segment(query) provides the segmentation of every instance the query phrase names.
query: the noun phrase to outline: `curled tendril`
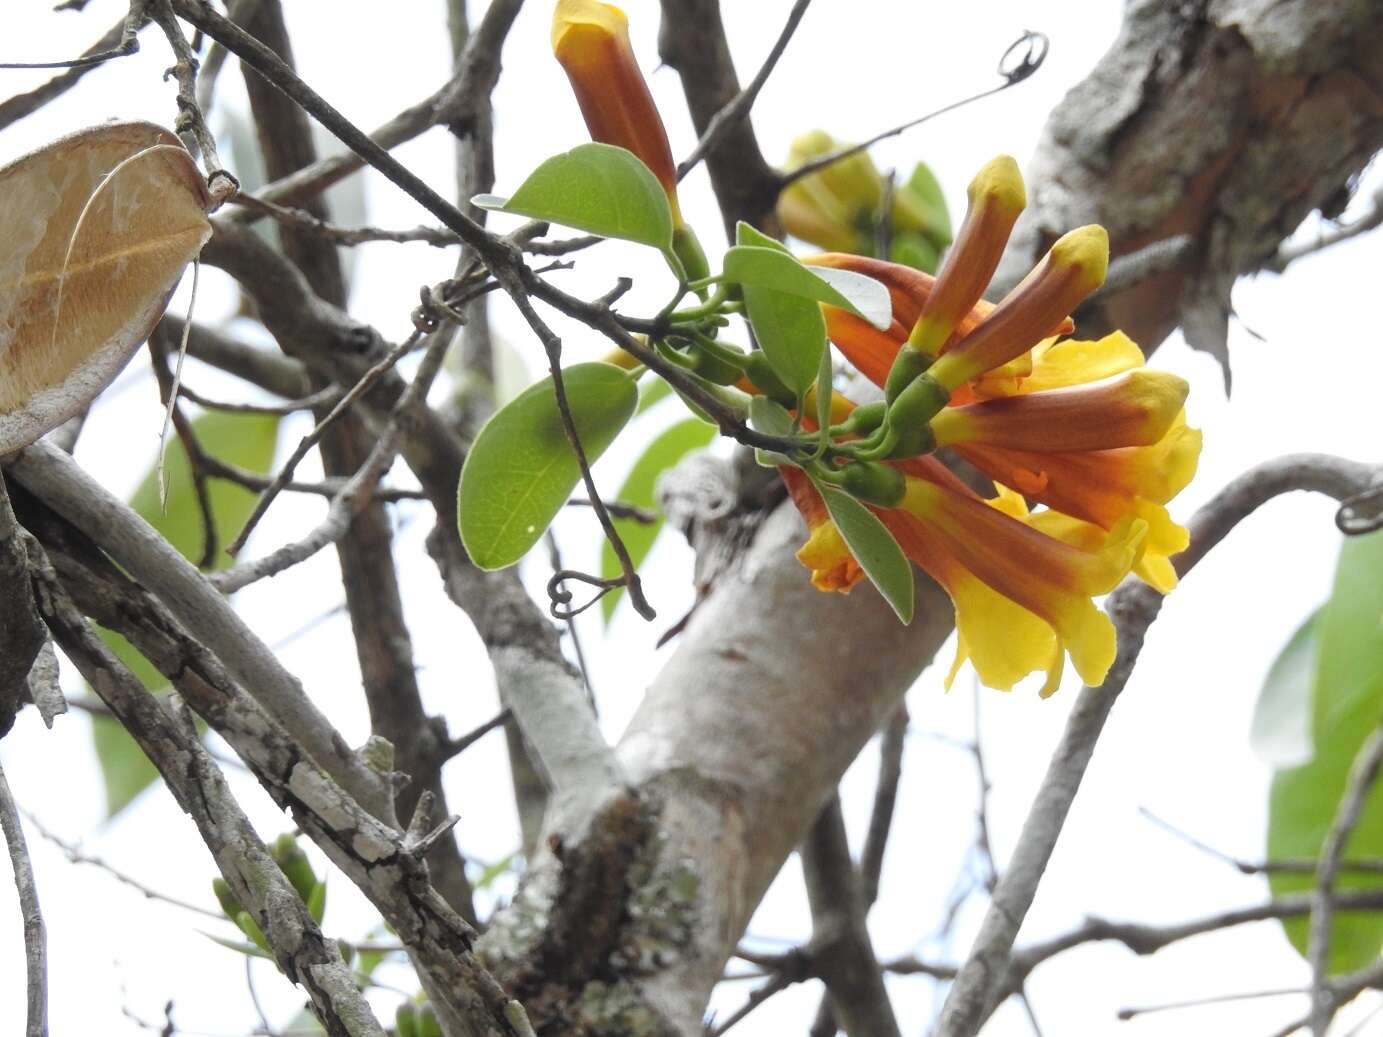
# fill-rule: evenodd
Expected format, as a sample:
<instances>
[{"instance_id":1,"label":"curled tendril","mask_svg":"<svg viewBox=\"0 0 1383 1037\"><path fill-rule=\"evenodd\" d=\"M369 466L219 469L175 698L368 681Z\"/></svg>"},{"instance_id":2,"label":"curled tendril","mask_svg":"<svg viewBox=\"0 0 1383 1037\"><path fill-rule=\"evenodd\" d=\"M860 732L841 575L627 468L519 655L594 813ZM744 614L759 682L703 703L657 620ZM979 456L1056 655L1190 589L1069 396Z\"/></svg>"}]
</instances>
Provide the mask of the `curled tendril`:
<instances>
[{"instance_id":1,"label":"curled tendril","mask_svg":"<svg viewBox=\"0 0 1383 1037\"><path fill-rule=\"evenodd\" d=\"M1338 529L1347 536L1355 536L1367 534L1383 529L1383 485L1373 487L1343 501L1336 514L1335 520Z\"/></svg>"},{"instance_id":2,"label":"curled tendril","mask_svg":"<svg viewBox=\"0 0 1383 1037\"><path fill-rule=\"evenodd\" d=\"M627 581L624 576L601 578L578 570L560 569L553 574L547 585L547 591L550 601L549 611L553 618L560 620L570 620L596 604L607 594L616 589L626 585ZM598 588L598 592L590 600L576 608L568 608L574 596L570 590L566 589L563 585L568 580L574 580Z\"/></svg>"},{"instance_id":3,"label":"curled tendril","mask_svg":"<svg viewBox=\"0 0 1383 1037\"><path fill-rule=\"evenodd\" d=\"M1011 86L1028 78L1039 69L1047 57L1050 47L1050 40L1044 33L1028 30L1006 49L1000 59L997 71ZM1023 48L1021 55L1017 53Z\"/></svg>"}]
</instances>

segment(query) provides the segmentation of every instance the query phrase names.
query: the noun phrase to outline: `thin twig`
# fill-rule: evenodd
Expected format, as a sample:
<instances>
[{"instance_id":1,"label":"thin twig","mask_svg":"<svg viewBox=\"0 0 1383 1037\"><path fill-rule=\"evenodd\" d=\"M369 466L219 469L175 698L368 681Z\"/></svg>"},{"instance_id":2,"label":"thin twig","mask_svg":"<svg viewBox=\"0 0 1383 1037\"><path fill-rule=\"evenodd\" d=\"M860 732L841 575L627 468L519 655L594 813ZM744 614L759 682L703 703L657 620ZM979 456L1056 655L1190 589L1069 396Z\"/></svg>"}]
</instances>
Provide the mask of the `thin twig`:
<instances>
[{"instance_id":1,"label":"thin twig","mask_svg":"<svg viewBox=\"0 0 1383 1037\"><path fill-rule=\"evenodd\" d=\"M310 410L320 406L334 405L341 397L342 391L339 387L331 385L307 396L277 404L261 404L223 401L209 398L184 384L179 388L179 396L206 409L234 413L286 416L304 410Z\"/></svg>"},{"instance_id":2,"label":"thin twig","mask_svg":"<svg viewBox=\"0 0 1383 1037\"><path fill-rule=\"evenodd\" d=\"M1211 845L1180 829L1145 808L1140 808L1139 813L1154 824L1196 849L1230 865L1244 875L1295 874L1315 875L1317 871L1317 860L1310 858L1252 861L1237 858ZM1339 861L1338 872L1376 875L1383 874L1383 859L1347 859Z\"/></svg>"},{"instance_id":3,"label":"thin twig","mask_svg":"<svg viewBox=\"0 0 1383 1037\"><path fill-rule=\"evenodd\" d=\"M1283 273L1290 264L1296 260L1326 249L1383 225L1383 187L1373 195L1371 209L1356 220L1322 232L1312 241L1282 245L1273 259L1267 264L1267 268L1277 273Z\"/></svg>"},{"instance_id":4,"label":"thin twig","mask_svg":"<svg viewBox=\"0 0 1383 1037\"><path fill-rule=\"evenodd\" d=\"M0 826L6 839L23 920L27 982L27 1008L26 1037L47 1037L47 956L45 927L37 893L32 864L24 837L18 811L2 767L0 767Z\"/></svg>"},{"instance_id":5,"label":"thin twig","mask_svg":"<svg viewBox=\"0 0 1383 1037\"><path fill-rule=\"evenodd\" d=\"M123 56L122 43L125 37L126 20L122 18L84 52L77 64L30 91L10 97L0 104L0 130L37 111L75 86L86 73L99 64L114 57ZM131 51L137 48L137 39Z\"/></svg>"},{"instance_id":6,"label":"thin twig","mask_svg":"<svg viewBox=\"0 0 1383 1037\"><path fill-rule=\"evenodd\" d=\"M1303 995L1311 993L1307 988L1295 987L1212 995L1204 997L1152 1005L1120 1008L1115 1015L1121 1021L1128 1021L1140 1016L1154 1013L1228 1003L1247 1000L1255 1000L1292 995Z\"/></svg>"},{"instance_id":7,"label":"thin twig","mask_svg":"<svg viewBox=\"0 0 1383 1037\"><path fill-rule=\"evenodd\" d=\"M325 519L302 540L284 546L260 559L240 564L209 576L210 582L224 593L229 594L259 580L276 574L304 560L344 536L355 516L372 498L376 485L392 465L398 451L402 424L406 415L415 405L424 400L441 366L447 347L446 339L438 337L428 349L414 379L396 403L386 426L358 471L350 477L332 502Z\"/></svg>"},{"instance_id":8,"label":"thin twig","mask_svg":"<svg viewBox=\"0 0 1383 1037\"><path fill-rule=\"evenodd\" d=\"M778 37L760 69L748 85L713 116L692 152L677 166L676 177L679 182L707 155L715 149L737 122L746 117L789 43L809 5L811 0L796 0Z\"/></svg>"},{"instance_id":9,"label":"thin twig","mask_svg":"<svg viewBox=\"0 0 1383 1037\"><path fill-rule=\"evenodd\" d=\"M178 84L177 99L179 115L174 128L195 144L207 174L208 187L215 205L219 205L226 197L238 190L238 182L220 163L214 136L207 126L204 115L196 100L197 75L199 64L175 16L170 0L131 0L148 6L150 15L163 31L175 56L175 64L165 75L172 75Z\"/></svg>"},{"instance_id":10,"label":"thin twig","mask_svg":"<svg viewBox=\"0 0 1383 1037\"><path fill-rule=\"evenodd\" d=\"M214 920L227 921L223 913L159 892L97 857L87 854L76 845L66 841L45 827L34 814L25 811L25 817L42 838L57 847L71 863L92 866L106 873L119 882L134 889L149 899L160 901ZM115 716L102 702L99 707L103 716ZM74 699L73 704L84 709L93 704Z\"/></svg>"},{"instance_id":11,"label":"thin twig","mask_svg":"<svg viewBox=\"0 0 1383 1037\"><path fill-rule=\"evenodd\" d=\"M403 343L393 349L381 360L370 368L350 390L344 394L328 414L304 437L288 460L261 495L245 524L227 550L232 556L242 549L246 540L278 493L285 488L298 464L319 440L329 426L420 342L423 332L416 329Z\"/></svg>"},{"instance_id":12,"label":"thin twig","mask_svg":"<svg viewBox=\"0 0 1383 1037\"><path fill-rule=\"evenodd\" d=\"M866 150L874 145L947 113L1007 90L1031 76L1045 60L1049 46L1048 38L1041 33L1028 31L1008 47L1000 61L998 73L1005 80L1000 84L961 99L877 134L860 143L841 148L781 174L780 189L833 164ZM1020 48L1026 46L1027 50L1016 66L1006 67L1009 60Z\"/></svg>"},{"instance_id":13,"label":"thin twig","mask_svg":"<svg viewBox=\"0 0 1383 1037\"><path fill-rule=\"evenodd\" d=\"M1330 828L1321 846L1308 941L1308 957L1312 970L1312 1000L1309 1022L1314 1037L1324 1037L1339 1005L1328 984L1334 907L1333 898L1341 860L1347 843L1358 825L1367 799L1383 767L1383 727L1376 727L1360 747L1350 768L1345 789Z\"/></svg>"},{"instance_id":14,"label":"thin twig","mask_svg":"<svg viewBox=\"0 0 1383 1037\"><path fill-rule=\"evenodd\" d=\"M109 31L91 48L78 58L48 62L24 63L0 63L0 69L67 69L73 72L84 71L114 59L135 54L139 49L137 33L146 21L148 0L129 0L129 10L118 26ZM74 85L78 76L60 76L39 88L40 91L52 90L43 103ZM53 89L60 79L64 81L60 89ZM116 41L112 45L111 36L116 36Z\"/></svg>"},{"instance_id":15,"label":"thin twig","mask_svg":"<svg viewBox=\"0 0 1383 1037\"><path fill-rule=\"evenodd\" d=\"M209 488L207 468L204 461L207 455L190 421L177 405L177 376L169 371L167 343L161 337L168 327L161 324L148 342L153 361L152 365L158 382L161 399L166 409L166 420L171 420L186 457L197 503L202 535L202 549L197 564L200 569L210 568L219 552L219 534L216 526ZM166 510L167 484L164 474L165 460L161 449L158 464L160 475L160 506ZM184 334L188 326L184 324Z\"/></svg>"},{"instance_id":16,"label":"thin twig","mask_svg":"<svg viewBox=\"0 0 1383 1037\"><path fill-rule=\"evenodd\" d=\"M264 214L281 224L325 239L337 245L352 246L373 242L392 242L397 243L422 242L435 247L449 247L459 245L462 240L455 232L443 227L419 227L408 230L393 230L371 227L341 227L322 219L303 209L283 206L259 198L252 194L241 193L229 199L230 203Z\"/></svg>"}]
</instances>

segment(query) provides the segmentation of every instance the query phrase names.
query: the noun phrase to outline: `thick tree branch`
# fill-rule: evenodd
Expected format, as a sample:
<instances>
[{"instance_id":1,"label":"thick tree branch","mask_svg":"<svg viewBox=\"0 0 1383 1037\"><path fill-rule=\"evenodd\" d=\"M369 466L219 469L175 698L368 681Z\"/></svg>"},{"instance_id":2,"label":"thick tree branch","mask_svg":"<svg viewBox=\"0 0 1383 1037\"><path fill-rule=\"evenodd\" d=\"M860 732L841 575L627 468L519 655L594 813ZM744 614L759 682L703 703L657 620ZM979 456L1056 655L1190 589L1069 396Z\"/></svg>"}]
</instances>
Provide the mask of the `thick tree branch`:
<instances>
[{"instance_id":1,"label":"thick tree branch","mask_svg":"<svg viewBox=\"0 0 1383 1037\"><path fill-rule=\"evenodd\" d=\"M83 472L67 454L41 441L18 454L7 469L14 479L83 532L173 609L187 629L212 651L273 716L294 732L304 750L369 810L388 821L394 816L387 783L362 763L304 693L300 685L200 573L140 517Z\"/></svg>"}]
</instances>

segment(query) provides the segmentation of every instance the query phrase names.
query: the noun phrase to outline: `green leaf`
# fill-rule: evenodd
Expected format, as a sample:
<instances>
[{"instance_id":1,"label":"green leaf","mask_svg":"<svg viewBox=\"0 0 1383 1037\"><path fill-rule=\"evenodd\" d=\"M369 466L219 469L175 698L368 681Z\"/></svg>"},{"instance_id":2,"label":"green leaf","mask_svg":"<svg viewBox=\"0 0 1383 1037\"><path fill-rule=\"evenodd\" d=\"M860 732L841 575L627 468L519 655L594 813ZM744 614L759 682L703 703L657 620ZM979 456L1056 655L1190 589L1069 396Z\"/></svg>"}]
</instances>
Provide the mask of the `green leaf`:
<instances>
[{"instance_id":1,"label":"green leaf","mask_svg":"<svg viewBox=\"0 0 1383 1037\"><path fill-rule=\"evenodd\" d=\"M485 868L472 884L472 888L476 890L482 890L487 888L502 875L514 869L520 855L520 851L516 850Z\"/></svg>"},{"instance_id":2,"label":"green leaf","mask_svg":"<svg viewBox=\"0 0 1383 1037\"><path fill-rule=\"evenodd\" d=\"M927 214L925 233L938 245L944 245L952 241L952 230L947 202L940 184L929 166L920 161L914 168L906 186L926 208Z\"/></svg>"},{"instance_id":3,"label":"green leaf","mask_svg":"<svg viewBox=\"0 0 1383 1037\"><path fill-rule=\"evenodd\" d=\"M736 229L736 244L770 248L790 254L790 250L779 240L761 232L750 224L742 220L737 222Z\"/></svg>"},{"instance_id":4,"label":"green leaf","mask_svg":"<svg viewBox=\"0 0 1383 1037\"><path fill-rule=\"evenodd\" d=\"M890 259L894 262L902 263L929 274L935 274L940 264L940 249L924 236L912 231L901 231L895 235L891 245Z\"/></svg>"},{"instance_id":5,"label":"green leaf","mask_svg":"<svg viewBox=\"0 0 1383 1037\"><path fill-rule=\"evenodd\" d=\"M311 892L306 905L310 917L319 925L321 925L325 912L327 893L327 885L325 875L322 880L318 881Z\"/></svg>"},{"instance_id":6,"label":"green leaf","mask_svg":"<svg viewBox=\"0 0 1383 1037\"><path fill-rule=\"evenodd\" d=\"M786 437L794 434L793 421L789 412L781 405L766 396L759 395L751 398L749 410L749 420L754 429L766 435ZM757 463L765 467L773 467L792 463L788 457L776 452L756 448L755 454Z\"/></svg>"},{"instance_id":7,"label":"green leaf","mask_svg":"<svg viewBox=\"0 0 1383 1037\"><path fill-rule=\"evenodd\" d=\"M1383 532L1344 540L1333 590L1316 623L1316 656L1312 687L1312 734L1315 752L1309 763L1275 773L1270 792L1267 849L1268 859L1316 858L1340 804L1354 760L1362 744L1383 718ZM1335 916L1330 954L1330 973L1336 974L1369 966L1383 949L1383 914L1345 913ZM1364 804L1360 820L1344 850L1344 860L1383 857L1383 785L1375 784ZM1268 878L1274 896L1309 890L1315 884L1311 875L1274 874ZM1339 889L1383 888L1383 876L1343 872L1336 883ZM1307 954L1309 918L1284 920L1285 933L1300 953Z\"/></svg>"},{"instance_id":8,"label":"green leaf","mask_svg":"<svg viewBox=\"0 0 1383 1037\"><path fill-rule=\"evenodd\" d=\"M914 607L914 580L911 565L893 536L878 517L843 491L817 483L831 517L845 542L865 573L904 624L911 623Z\"/></svg>"},{"instance_id":9,"label":"green leaf","mask_svg":"<svg viewBox=\"0 0 1383 1037\"><path fill-rule=\"evenodd\" d=\"M620 502L651 510L656 514L655 486L658 476L691 452L705 447L716 437L716 428L696 418L687 418L666 429L652 441L635 463L618 492L617 498ZM660 514L654 523L646 524L630 519L615 519L614 524L624 542L634 567L640 566L665 524ZM620 567L612 546L606 541L602 547L601 575L607 579L619 575ZM623 587L617 587L601 599L603 618L609 622L623 593Z\"/></svg>"},{"instance_id":10,"label":"green leaf","mask_svg":"<svg viewBox=\"0 0 1383 1037\"><path fill-rule=\"evenodd\" d=\"M159 506L156 460L131 499L131 507L187 558L196 560L202 552L202 519L185 452L176 437L168 445L166 472L169 488L166 511ZM279 420L276 416L209 411L193 419L192 425L202 448L226 462L259 474L268 473L276 450ZM114 719L97 715L92 721L92 737L105 788L107 819L113 818L159 776L137 744ZM223 568L231 562L223 547L237 534L253 508L257 494L226 480L211 480L209 492L214 523L222 549L214 561L214 568ZM167 685L158 670L119 635L102 629L101 637L151 692Z\"/></svg>"},{"instance_id":11,"label":"green leaf","mask_svg":"<svg viewBox=\"0 0 1383 1037\"><path fill-rule=\"evenodd\" d=\"M1306 619L1288 641L1273 663L1261 689L1252 720L1249 739L1252 750L1266 763L1276 768L1295 767L1307 762L1313 757L1312 728L1312 676L1315 664L1318 611Z\"/></svg>"},{"instance_id":12,"label":"green leaf","mask_svg":"<svg viewBox=\"0 0 1383 1037\"><path fill-rule=\"evenodd\" d=\"M765 358L786 388L800 397L816 379L821 359L826 353L826 329L824 317L817 303L807 298L767 288L745 285L742 290L748 318Z\"/></svg>"},{"instance_id":13,"label":"green leaf","mask_svg":"<svg viewBox=\"0 0 1383 1037\"><path fill-rule=\"evenodd\" d=\"M805 266L781 249L758 245L735 245L724 254L723 277L746 287L763 288L839 307L857 314L882 330L887 330L892 320L891 300L885 287L872 279L849 271Z\"/></svg>"},{"instance_id":14,"label":"green leaf","mask_svg":"<svg viewBox=\"0 0 1383 1037\"><path fill-rule=\"evenodd\" d=\"M637 413L642 414L662 400L672 395L672 387L667 381L656 375L650 374L640 381L639 400Z\"/></svg>"},{"instance_id":15,"label":"green leaf","mask_svg":"<svg viewBox=\"0 0 1383 1037\"><path fill-rule=\"evenodd\" d=\"M542 535L582 478L578 463L565 434L551 377L531 386L495 414L480 431L465 461L458 491L459 532L472 559L481 569L496 570L517 563ZM608 364L596 362L575 365L562 371L569 409L588 462L594 463L634 414L638 400L637 384L624 370Z\"/></svg>"},{"instance_id":16,"label":"green leaf","mask_svg":"<svg viewBox=\"0 0 1383 1037\"><path fill-rule=\"evenodd\" d=\"M549 221L606 237L627 240L648 245L670 254L674 226L667 196L657 178L637 157L625 149L598 143L587 143L544 161L507 200L493 195L479 195L471 200L477 206Z\"/></svg>"}]
</instances>

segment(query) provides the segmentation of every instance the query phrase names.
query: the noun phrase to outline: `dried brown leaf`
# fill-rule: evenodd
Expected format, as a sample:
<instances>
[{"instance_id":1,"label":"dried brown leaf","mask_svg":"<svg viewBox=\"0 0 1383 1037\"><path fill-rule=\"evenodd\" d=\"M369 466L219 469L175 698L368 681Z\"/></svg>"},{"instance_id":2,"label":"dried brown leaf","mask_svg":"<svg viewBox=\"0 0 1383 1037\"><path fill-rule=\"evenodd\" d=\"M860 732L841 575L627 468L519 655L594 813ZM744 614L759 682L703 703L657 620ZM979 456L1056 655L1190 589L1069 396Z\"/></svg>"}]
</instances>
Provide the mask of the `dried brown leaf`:
<instances>
[{"instance_id":1,"label":"dried brown leaf","mask_svg":"<svg viewBox=\"0 0 1383 1037\"><path fill-rule=\"evenodd\" d=\"M155 326L185 268L210 236L207 189L193 160L172 133L151 123L115 123L83 130L52 143L0 169L0 455L25 446L80 411L113 379Z\"/></svg>"}]
</instances>

